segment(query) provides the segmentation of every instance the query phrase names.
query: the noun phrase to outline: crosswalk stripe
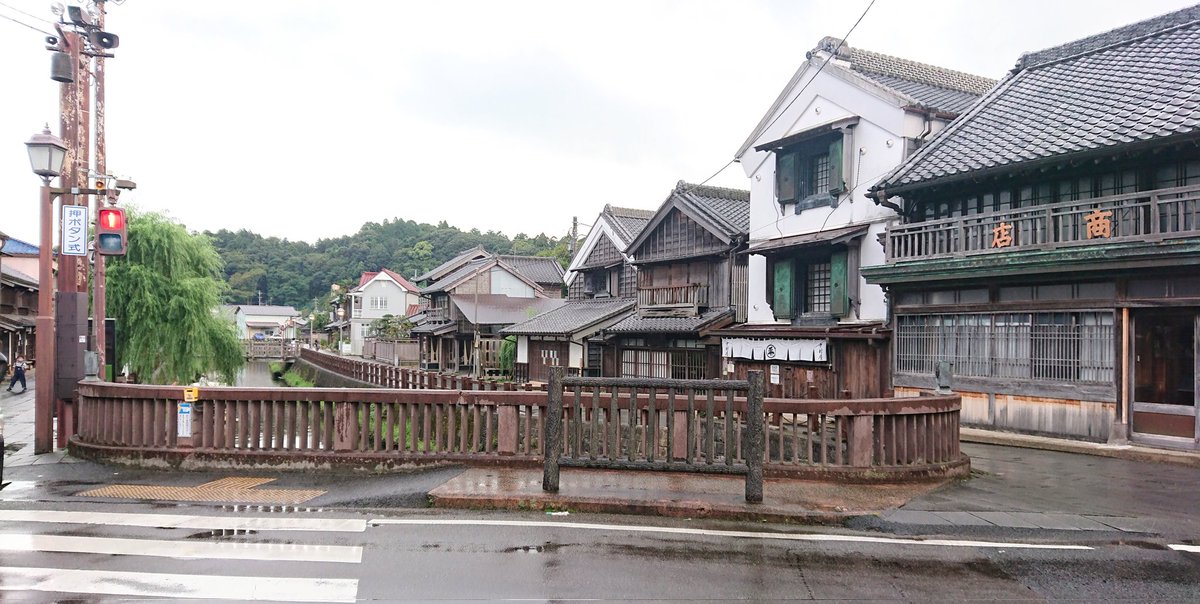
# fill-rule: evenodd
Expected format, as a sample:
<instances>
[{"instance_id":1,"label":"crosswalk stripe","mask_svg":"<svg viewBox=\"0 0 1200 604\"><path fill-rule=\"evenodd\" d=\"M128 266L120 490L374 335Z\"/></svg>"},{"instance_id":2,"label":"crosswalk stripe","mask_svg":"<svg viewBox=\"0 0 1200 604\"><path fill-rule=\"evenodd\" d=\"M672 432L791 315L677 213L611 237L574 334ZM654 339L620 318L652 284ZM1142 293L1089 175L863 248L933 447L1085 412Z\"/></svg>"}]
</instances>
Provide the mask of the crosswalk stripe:
<instances>
[{"instance_id":1,"label":"crosswalk stripe","mask_svg":"<svg viewBox=\"0 0 1200 604\"><path fill-rule=\"evenodd\" d=\"M151 556L192 559L205 558L247 560L349 563L354 564L361 563L363 548L355 546L243 543L88 537L30 534L0 534L0 551L19 552L56 552Z\"/></svg>"},{"instance_id":2,"label":"crosswalk stripe","mask_svg":"<svg viewBox=\"0 0 1200 604\"><path fill-rule=\"evenodd\" d=\"M287 517L203 516L195 515L118 513L48 510L0 510L0 521L15 522L33 522L170 528L250 530L352 532L365 532L366 520L329 518Z\"/></svg>"},{"instance_id":3,"label":"crosswalk stripe","mask_svg":"<svg viewBox=\"0 0 1200 604\"><path fill-rule=\"evenodd\" d=\"M355 602L359 583L356 579L343 579L288 577L262 577L176 574L23 567L0 567L0 591L29 591L148 597L286 601L291 602Z\"/></svg>"},{"instance_id":4,"label":"crosswalk stripe","mask_svg":"<svg viewBox=\"0 0 1200 604\"><path fill-rule=\"evenodd\" d=\"M1200 546L1194 545L1173 544L1169 544L1169 548L1176 551L1183 551L1193 553L1200 553Z\"/></svg>"}]
</instances>

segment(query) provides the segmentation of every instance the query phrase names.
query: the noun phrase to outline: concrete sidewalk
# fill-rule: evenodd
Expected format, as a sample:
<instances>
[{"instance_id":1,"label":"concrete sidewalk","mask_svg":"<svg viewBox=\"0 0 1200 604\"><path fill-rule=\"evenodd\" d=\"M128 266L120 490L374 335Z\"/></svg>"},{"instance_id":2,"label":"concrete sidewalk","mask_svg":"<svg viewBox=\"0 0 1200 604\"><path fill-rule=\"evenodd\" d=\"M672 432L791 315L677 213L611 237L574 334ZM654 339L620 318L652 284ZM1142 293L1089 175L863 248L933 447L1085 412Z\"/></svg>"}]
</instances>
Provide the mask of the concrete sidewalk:
<instances>
[{"instance_id":1,"label":"concrete sidewalk","mask_svg":"<svg viewBox=\"0 0 1200 604\"><path fill-rule=\"evenodd\" d=\"M67 455L66 449L58 449L53 452L40 455L34 455L35 391L34 372L27 375L27 391L18 394L0 390L0 414L3 418L5 453L4 467L8 468L31 465L42 465L62 463L73 463L77 461Z\"/></svg>"}]
</instances>

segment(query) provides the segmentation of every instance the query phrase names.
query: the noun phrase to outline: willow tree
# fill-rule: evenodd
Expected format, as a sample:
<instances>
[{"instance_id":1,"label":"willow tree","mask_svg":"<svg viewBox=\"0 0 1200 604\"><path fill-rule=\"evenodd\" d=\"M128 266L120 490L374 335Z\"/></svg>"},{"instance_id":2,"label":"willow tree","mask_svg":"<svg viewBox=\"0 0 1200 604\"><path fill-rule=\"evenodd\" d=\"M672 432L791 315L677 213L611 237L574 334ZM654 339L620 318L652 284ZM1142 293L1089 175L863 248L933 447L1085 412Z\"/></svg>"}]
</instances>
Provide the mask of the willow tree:
<instances>
[{"instance_id":1,"label":"willow tree","mask_svg":"<svg viewBox=\"0 0 1200 604\"><path fill-rule=\"evenodd\" d=\"M128 251L124 257L110 257L107 275L107 310L118 324L117 355L145 383L191 383L201 375L216 376L231 384L245 359L234 327L216 312L225 286L221 259L206 236L188 233L184 227L157 213L131 213L128 225Z\"/></svg>"}]
</instances>

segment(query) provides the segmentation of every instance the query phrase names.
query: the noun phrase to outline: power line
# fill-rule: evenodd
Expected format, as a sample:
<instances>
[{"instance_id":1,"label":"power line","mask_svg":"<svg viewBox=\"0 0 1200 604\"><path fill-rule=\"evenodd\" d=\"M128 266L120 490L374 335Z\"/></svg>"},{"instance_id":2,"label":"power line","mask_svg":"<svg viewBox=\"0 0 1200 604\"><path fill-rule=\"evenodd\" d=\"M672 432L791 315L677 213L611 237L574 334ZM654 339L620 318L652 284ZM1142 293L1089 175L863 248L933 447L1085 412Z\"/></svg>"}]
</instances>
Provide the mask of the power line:
<instances>
[{"instance_id":1,"label":"power line","mask_svg":"<svg viewBox=\"0 0 1200 604\"><path fill-rule=\"evenodd\" d=\"M48 36L55 35L37 27L3 14L0 14L0 18L6 19L7 20L38 32Z\"/></svg>"},{"instance_id":2,"label":"power line","mask_svg":"<svg viewBox=\"0 0 1200 604\"><path fill-rule=\"evenodd\" d=\"M37 20L42 21L53 26L54 22L48 19L43 18L28 12L4 2L0 2L0 6L3 6L12 10L16 12Z\"/></svg>"},{"instance_id":3,"label":"power line","mask_svg":"<svg viewBox=\"0 0 1200 604\"><path fill-rule=\"evenodd\" d=\"M823 69L837 53L873 6L876 0L870 0L868 5L843 37L842 37L837 46L831 53L831 58L821 63L817 71L804 85L796 94L788 104L769 122L763 127L762 131L765 132L778 121L803 93L807 88L817 77ZM695 188L703 185L710 181L726 169L736 161L736 158L730 160L710 177L687 191L690 192Z\"/></svg>"}]
</instances>

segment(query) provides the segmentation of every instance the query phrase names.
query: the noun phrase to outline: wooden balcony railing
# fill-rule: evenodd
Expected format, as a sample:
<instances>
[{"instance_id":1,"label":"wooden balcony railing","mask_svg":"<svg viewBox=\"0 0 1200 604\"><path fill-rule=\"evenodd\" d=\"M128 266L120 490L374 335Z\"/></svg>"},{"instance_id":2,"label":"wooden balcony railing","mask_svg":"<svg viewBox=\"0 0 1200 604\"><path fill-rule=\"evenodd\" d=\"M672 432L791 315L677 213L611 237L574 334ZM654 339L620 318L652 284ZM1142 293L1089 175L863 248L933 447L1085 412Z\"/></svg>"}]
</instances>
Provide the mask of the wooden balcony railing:
<instances>
[{"instance_id":1,"label":"wooden balcony railing","mask_svg":"<svg viewBox=\"0 0 1200 604\"><path fill-rule=\"evenodd\" d=\"M709 285L691 284L679 286L638 287L638 302L639 310L665 310L686 309L694 312L707 307L709 303L708 299Z\"/></svg>"},{"instance_id":2,"label":"wooden balcony railing","mask_svg":"<svg viewBox=\"0 0 1200 604\"><path fill-rule=\"evenodd\" d=\"M429 322L445 322L449 321L448 308L429 308L424 311L426 318Z\"/></svg>"},{"instance_id":3,"label":"wooden balcony railing","mask_svg":"<svg viewBox=\"0 0 1200 604\"><path fill-rule=\"evenodd\" d=\"M1123 241L1154 241L1200 235L1200 185L1102 197L888 227L886 238L888 263L943 257L959 257L969 255L1093 245Z\"/></svg>"}]
</instances>

